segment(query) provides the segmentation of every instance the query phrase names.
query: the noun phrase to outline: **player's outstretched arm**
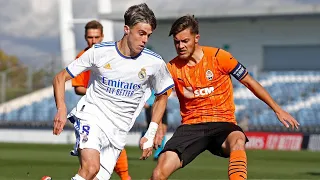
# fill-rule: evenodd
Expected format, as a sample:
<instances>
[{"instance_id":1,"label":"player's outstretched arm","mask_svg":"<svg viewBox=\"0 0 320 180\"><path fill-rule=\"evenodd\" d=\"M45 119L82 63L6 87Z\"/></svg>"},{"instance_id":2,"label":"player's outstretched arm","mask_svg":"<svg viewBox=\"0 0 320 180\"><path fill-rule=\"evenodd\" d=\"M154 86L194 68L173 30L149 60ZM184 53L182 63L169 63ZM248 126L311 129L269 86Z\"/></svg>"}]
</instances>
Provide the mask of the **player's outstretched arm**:
<instances>
[{"instance_id":1,"label":"player's outstretched arm","mask_svg":"<svg viewBox=\"0 0 320 180\"><path fill-rule=\"evenodd\" d=\"M284 126L288 128L290 127L289 125L289 123L294 130L294 128L298 129L299 124L296 119L293 118L290 114L285 111L279 106L265 89L252 77L248 74L240 81L243 85L244 85L258 98L266 103L269 107L273 109L273 110L276 114L279 120Z\"/></svg>"},{"instance_id":2,"label":"player's outstretched arm","mask_svg":"<svg viewBox=\"0 0 320 180\"><path fill-rule=\"evenodd\" d=\"M62 131L66 122L67 118L67 110L65 102L65 82L71 79L72 78L69 73L65 70L63 70L60 72L54 77L53 82L54 95L57 109L57 112L54 118L54 122L53 133L55 135L59 135Z\"/></svg>"},{"instance_id":3,"label":"player's outstretched arm","mask_svg":"<svg viewBox=\"0 0 320 180\"><path fill-rule=\"evenodd\" d=\"M163 93L165 94L159 95L157 96L154 102L152 112L152 119L148 129L143 138L141 138L140 143L140 147L143 151L143 153L140 159L144 160L148 158L148 157L152 155L152 151L153 147L158 147L161 143L163 136L163 134L161 137L161 134L157 134L157 129L158 131L159 124L161 124L162 119L167 103L168 97L167 93ZM158 132L162 132L162 129L161 131Z\"/></svg>"}]
</instances>

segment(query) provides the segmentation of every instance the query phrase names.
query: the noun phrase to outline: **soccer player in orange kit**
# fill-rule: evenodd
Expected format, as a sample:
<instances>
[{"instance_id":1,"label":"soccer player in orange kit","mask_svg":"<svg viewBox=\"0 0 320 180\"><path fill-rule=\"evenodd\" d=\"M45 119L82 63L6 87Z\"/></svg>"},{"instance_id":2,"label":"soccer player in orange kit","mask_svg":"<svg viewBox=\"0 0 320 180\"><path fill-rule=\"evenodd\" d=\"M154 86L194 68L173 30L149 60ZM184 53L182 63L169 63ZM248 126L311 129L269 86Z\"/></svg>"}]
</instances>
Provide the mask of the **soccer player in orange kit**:
<instances>
[{"instance_id":1,"label":"soccer player in orange kit","mask_svg":"<svg viewBox=\"0 0 320 180\"><path fill-rule=\"evenodd\" d=\"M245 67L240 63L228 52L220 48L201 46L199 44L199 29L197 20L193 16L187 15L176 20L173 24L169 35L173 37L174 45L178 55L168 63L168 68L174 81L176 91L180 104L180 108L182 119L182 125L177 128L173 136L166 144L159 158L158 163L152 174L151 180L161 180L168 179L169 176L178 169L184 167L192 161L205 150L209 150L212 154L223 157L229 158L229 162L228 175L230 180L242 180L247 179L247 159L245 149L245 145L248 140L244 132L237 124L235 116L235 106L233 98L233 89L230 74L250 90L257 97L268 105L275 113L282 124L287 127L298 128L299 124L294 118L280 107L260 84L249 75Z\"/></svg>"}]
</instances>

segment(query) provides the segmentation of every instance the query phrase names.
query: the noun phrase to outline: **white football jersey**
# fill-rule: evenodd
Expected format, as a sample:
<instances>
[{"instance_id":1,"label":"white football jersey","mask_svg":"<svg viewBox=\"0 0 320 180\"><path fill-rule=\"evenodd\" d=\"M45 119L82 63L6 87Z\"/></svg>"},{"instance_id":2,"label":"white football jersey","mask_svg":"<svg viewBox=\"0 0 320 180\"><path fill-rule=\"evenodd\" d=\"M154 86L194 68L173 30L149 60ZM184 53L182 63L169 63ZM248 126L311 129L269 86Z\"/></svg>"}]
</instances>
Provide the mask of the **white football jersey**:
<instances>
[{"instance_id":1,"label":"white football jersey","mask_svg":"<svg viewBox=\"0 0 320 180\"><path fill-rule=\"evenodd\" d=\"M126 57L119 51L115 42L105 42L95 45L84 53L81 57L72 62L66 69L73 78L84 71L90 70L90 80L86 95L81 98L72 114L81 119L91 120L96 122L101 129L106 133L110 141L118 148L122 149L125 144L127 134L133 125L137 117L140 113L151 92L150 89L154 90L156 95L162 94L174 86L172 78L161 56L146 48L136 57Z\"/></svg>"}]
</instances>

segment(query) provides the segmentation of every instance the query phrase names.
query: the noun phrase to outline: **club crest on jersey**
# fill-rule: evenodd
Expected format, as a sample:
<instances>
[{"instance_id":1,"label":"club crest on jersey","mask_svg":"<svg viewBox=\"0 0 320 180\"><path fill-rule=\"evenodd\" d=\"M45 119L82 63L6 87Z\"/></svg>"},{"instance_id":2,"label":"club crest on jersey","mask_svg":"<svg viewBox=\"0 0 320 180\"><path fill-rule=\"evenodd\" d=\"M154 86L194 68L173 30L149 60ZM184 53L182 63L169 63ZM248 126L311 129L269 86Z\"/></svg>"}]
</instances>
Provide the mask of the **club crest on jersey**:
<instances>
[{"instance_id":1,"label":"club crest on jersey","mask_svg":"<svg viewBox=\"0 0 320 180\"><path fill-rule=\"evenodd\" d=\"M214 76L212 71L211 70L207 70L206 73L206 78L211 81L213 79L213 75Z\"/></svg>"},{"instance_id":2,"label":"club crest on jersey","mask_svg":"<svg viewBox=\"0 0 320 180\"><path fill-rule=\"evenodd\" d=\"M140 79L145 79L146 77L146 70L147 69L143 68L139 71L138 76Z\"/></svg>"}]
</instances>

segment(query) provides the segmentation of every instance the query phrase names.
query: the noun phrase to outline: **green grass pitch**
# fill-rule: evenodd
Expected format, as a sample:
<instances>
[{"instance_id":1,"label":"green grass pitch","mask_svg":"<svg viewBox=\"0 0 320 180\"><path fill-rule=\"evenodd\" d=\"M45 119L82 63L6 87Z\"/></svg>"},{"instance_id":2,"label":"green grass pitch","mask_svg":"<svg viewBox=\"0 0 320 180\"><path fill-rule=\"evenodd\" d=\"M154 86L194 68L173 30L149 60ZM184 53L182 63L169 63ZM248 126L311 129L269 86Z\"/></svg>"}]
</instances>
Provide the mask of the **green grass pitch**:
<instances>
[{"instance_id":1,"label":"green grass pitch","mask_svg":"<svg viewBox=\"0 0 320 180\"><path fill-rule=\"evenodd\" d=\"M65 180L69 179L77 172L78 166L78 159L69 155L69 150L72 149L72 145L50 145L28 144L14 144L0 143L0 180L40 180L42 176L46 175L50 176L55 180ZM305 179L320 179L320 152L316 152L302 151L298 152L278 151L251 151L247 151L248 159L248 179ZM172 175L170 179L192 180L209 179L228 179L227 172L228 159L221 158L213 156L209 152L205 152L194 161L184 168L179 170ZM136 147L127 147L129 163L129 172L133 179L148 179L152 171L156 164L151 158L145 161L139 160L141 151ZM115 173L111 179L119 179Z\"/></svg>"}]
</instances>

